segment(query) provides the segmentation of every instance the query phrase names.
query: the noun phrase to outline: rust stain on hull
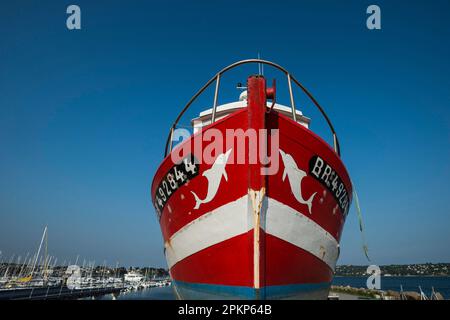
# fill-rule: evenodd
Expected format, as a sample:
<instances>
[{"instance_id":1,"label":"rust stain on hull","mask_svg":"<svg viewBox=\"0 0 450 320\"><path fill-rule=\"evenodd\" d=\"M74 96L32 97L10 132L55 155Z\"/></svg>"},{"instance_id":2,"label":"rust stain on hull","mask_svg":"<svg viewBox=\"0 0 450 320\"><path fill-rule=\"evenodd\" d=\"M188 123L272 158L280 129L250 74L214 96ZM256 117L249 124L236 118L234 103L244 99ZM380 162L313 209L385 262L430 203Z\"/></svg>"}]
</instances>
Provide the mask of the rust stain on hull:
<instances>
[{"instance_id":1,"label":"rust stain on hull","mask_svg":"<svg viewBox=\"0 0 450 320\"><path fill-rule=\"evenodd\" d=\"M248 194L250 198L252 206L252 210L254 222L254 262L254 288L260 288L260 236L261 216L261 212L263 201L265 194L265 189L264 187L257 191L250 189L248 190Z\"/></svg>"}]
</instances>

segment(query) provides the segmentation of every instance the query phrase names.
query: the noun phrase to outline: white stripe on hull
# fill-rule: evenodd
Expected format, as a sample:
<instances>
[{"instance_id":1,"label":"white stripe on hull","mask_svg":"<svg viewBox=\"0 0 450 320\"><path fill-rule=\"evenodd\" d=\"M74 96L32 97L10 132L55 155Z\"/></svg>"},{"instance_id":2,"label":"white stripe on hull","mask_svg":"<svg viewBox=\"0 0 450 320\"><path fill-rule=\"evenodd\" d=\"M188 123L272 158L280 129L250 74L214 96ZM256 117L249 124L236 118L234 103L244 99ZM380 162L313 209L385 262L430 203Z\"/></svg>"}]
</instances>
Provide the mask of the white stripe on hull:
<instances>
[{"instance_id":1,"label":"white stripe on hull","mask_svg":"<svg viewBox=\"0 0 450 320\"><path fill-rule=\"evenodd\" d=\"M169 268L187 257L211 246L247 232L253 229L253 217L248 213L252 211L248 206L252 206L249 197L246 195L208 213L191 222L175 233L165 244L167 261ZM334 270L338 254L338 243L331 234L305 215L274 199L267 198L267 203L263 205L261 217L261 228L265 229L265 232L292 244L306 251L320 259Z\"/></svg>"},{"instance_id":2,"label":"white stripe on hull","mask_svg":"<svg viewBox=\"0 0 450 320\"><path fill-rule=\"evenodd\" d=\"M166 258L169 268L178 262L189 256L206 248L234 237L247 232L253 229L253 224L249 224L247 220L247 195L238 199L201 216L195 220L186 225L174 234L165 244L166 254Z\"/></svg>"},{"instance_id":3,"label":"white stripe on hull","mask_svg":"<svg viewBox=\"0 0 450 320\"><path fill-rule=\"evenodd\" d=\"M268 208L266 216L266 233L270 234L294 245L312 254L323 261L334 271L338 254L338 243L332 235L311 219L288 206L276 200L269 198L268 203Z\"/></svg>"}]
</instances>

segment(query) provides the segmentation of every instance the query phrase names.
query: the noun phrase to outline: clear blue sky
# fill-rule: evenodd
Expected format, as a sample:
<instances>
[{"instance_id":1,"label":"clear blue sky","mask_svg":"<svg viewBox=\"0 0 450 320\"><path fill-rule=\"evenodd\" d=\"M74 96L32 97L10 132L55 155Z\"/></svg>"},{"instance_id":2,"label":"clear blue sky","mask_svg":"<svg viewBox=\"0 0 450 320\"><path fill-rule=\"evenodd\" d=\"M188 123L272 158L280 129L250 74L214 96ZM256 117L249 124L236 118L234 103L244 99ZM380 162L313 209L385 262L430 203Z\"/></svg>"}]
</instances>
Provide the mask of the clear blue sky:
<instances>
[{"instance_id":1,"label":"clear blue sky","mask_svg":"<svg viewBox=\"0 0 450 320\"><path fill-rule=\"evenodd\" d=\"M1 1L0 9L0 249L6 257L35 250L45 224L49 226L49 251L61 260L81 258L112 264L165 266L162 239L149 195L151 179L162 157L167 130L179 111L195 91L219 69L237 60L256 57L258 52L265 58L282 64L310 89L331 117L341 140L342 154L359 194L373 263L450 262L450 214L449 209L450 153L450 1L244 1L77 1ZM348 217L343 236L340 263L365 264L354 207ZM224 81L221 103L235 100L240 92L233 88L237 81L245 82L245 74L257 72L250 67ZM365 26L367 5L378 4L382 11L382 31L369 31ZM66 9L69 4L79 4L82 12L82 31L69 31L66 27ZM326 135L323 122L310 105L300 103L304 114L313 118L312 129ZM211 103L210 96L198 103L184 122ZM280 80L280 93L285 88Z\"/></svg>"}]
</instances>

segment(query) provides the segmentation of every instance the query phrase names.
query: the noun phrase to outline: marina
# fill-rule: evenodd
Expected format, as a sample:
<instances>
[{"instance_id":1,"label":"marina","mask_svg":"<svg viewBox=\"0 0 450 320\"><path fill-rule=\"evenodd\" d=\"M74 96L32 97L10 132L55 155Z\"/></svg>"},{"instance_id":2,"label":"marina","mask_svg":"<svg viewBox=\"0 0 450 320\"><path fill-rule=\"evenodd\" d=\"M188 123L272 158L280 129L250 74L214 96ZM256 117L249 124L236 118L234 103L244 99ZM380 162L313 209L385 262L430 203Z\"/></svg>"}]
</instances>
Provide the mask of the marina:
<instances>
[{"instance_id":1,"label":"marina","mask_svg":"<svg viewBox=\"0 0 450 320\"><path fill-rule=\"evenodd\" d=\"M74 266L68 266L66 267L58 266L55 273L47 271L48 277L44 276L42 272L43 268L38 268L33 279L26 281L22 278L20 278L14 273L15 265L7 267L3 264L3 270L13 270L10 276L4 273L0 283L0 300L50 300L92 298L102 297L106 295L110 295L116 297L122 294L145 290L151 288L155 288L170 287L171 281L168 277L152 277L140 274L134 270L126 273L121 276L119 269L108 268L104 267L99 268L102 272L97 272L93 275L94 268L84 269L79 278L73 279L73 273L69 270L75 270Z\"/></svg>"},{"instance_id":2,"label":"marina","mask_svg":"<svg viewBox=\"0 0 450 320\"><path fill-rule=\"evenodd\" d=\"M129 268L119 267L117 262L114 267L107 266L105 261L100 265L95 265L95 261L87 261L83 258L82 265L77 264L81 261L80 256L76 257L74 265L65 261L59 266L57 258L48 253L48 230L47 225L44 230L36 253L31 256L28 252L24 259L19 255L13 254L5 263L3 254L0 254L0 300L40 300L92 298L110 294L116 296L123 292L128 292L155 287L163 287L171 285L171 281L165 269L151 268Z\"/></svg>"}]
</instances>

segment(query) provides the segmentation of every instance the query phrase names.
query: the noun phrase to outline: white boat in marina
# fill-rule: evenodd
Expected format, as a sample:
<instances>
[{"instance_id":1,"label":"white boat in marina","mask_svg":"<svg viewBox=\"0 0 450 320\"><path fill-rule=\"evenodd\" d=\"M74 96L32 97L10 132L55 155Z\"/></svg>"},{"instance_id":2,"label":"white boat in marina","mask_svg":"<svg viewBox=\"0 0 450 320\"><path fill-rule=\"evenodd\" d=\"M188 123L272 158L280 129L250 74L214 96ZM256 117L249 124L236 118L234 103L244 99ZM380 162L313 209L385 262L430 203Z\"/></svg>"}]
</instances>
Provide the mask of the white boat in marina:
<instances>
[{"instance_id":1,"label":"white boat in marina","mask_svg":"<svg viewBox=\"0 0 450 320\"><path fill-rule=\"evenodd\" d=\"M144 277L143 275L135 271L131 271L126 274L125 274L124 278L125 282L132 283L138 283L142 281Z\"/></svg>"}]
</instances>

